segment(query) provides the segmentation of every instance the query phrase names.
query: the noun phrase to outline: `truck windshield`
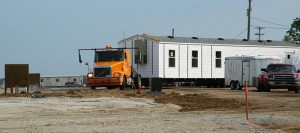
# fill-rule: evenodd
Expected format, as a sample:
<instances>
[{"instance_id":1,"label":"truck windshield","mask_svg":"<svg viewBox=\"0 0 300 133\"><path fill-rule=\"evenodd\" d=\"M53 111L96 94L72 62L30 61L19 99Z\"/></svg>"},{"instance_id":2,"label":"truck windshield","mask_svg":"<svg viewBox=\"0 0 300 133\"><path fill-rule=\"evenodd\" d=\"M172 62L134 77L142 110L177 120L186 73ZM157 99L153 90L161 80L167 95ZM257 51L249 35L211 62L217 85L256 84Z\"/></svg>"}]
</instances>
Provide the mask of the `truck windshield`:
<instances>
[{"instance_id":1,"label":"truck windshield","mask_svg":"<svg viewBox=\"0 0 300 133\"><path fill-rule=\"evenodd\" d=\"M96 51L95 54L95 61L123 61L124 59L124 52L122 51Z\"/></svg>"},{"instance_id":2,"label":"truck windshield","mask_svg":"<svg viewBox=\"0 0 300 133\"><path fill-rule=\"evenodd\" d=\"M290 66L278 65L279 66L275 65L272 65L268 67L268 72L295 72L295 70L294 66Z\"/></svg>"}]
</instances>

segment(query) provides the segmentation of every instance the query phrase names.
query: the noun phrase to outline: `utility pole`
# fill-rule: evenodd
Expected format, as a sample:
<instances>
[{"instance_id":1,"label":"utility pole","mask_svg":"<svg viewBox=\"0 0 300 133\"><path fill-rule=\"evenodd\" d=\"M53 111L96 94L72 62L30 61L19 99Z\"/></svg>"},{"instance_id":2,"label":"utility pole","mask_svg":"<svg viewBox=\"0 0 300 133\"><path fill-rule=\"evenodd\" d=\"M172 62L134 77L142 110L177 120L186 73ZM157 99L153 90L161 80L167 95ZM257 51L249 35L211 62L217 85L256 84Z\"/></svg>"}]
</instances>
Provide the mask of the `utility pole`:
<instances>
[{"instance_id":1,"label":"utility pole","mask_svg":"<svg viewBox=\"0 0 300 133\"><path fill-rule=\"evenodd\" d=\"M249 0L249 6L247 10L248 22L248 28L247 26L248 30L247 35L247 40L250 40L250 25L251 13L252 9L251 4L252 0Z\"/></svg>"},{"instance_id":2,"label":"utility pole","mask_svg":"<svg viewBox=\"0 0 300 133\"><path fill-rule=\"evenodd\" d=\"M265 28L263 27L254 27L259 30L257 34L256 32L255 35L258 35L259 39L258 38L259 42L261 40L260 37L262 35L264 35L264 33L261 33L261 30Z\"/></svg>"}]
</instances>

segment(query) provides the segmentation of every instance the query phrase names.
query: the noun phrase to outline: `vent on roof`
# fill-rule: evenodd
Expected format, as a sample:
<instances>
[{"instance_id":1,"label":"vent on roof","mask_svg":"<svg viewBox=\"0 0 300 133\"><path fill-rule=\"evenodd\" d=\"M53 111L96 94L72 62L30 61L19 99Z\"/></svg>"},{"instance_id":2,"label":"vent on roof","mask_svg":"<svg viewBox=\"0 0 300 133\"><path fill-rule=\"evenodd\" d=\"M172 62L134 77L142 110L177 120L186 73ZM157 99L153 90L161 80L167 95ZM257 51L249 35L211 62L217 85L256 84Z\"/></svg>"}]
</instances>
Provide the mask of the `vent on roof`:
<instances>
[{"instance_id":1,"label":"vent on roof","mask_svg":"<svg viewBox=\"0 0 300 133\"><path fill-rule=\"evenodd\" d=\"M258 42L263 42L263 40L258 40Z\"/></svg>"},{"instance_id":2,"label":"vent on roof","mask_svg":"<svg viewBox=\"0 0 300 133\"><path fill-rule=\"evenodd\" d=\"M272 40L267 40L267 42L272 42Z\"/></svg>"},{"instance_id":3,"label":"vent on roof","mask_svg":"<svg viewBox=\"0 0 300 133\"><path fill-rule=\"evenodd\" d=\"M244 39L241 41L248 41L248 39Z\"/></svg>"},{"instance_id":4,"label":"vent on roof","mask_svg":"<svg viewBox=\"0 0 300 133\"><path fill-rule=\"evenodd\" d=\"M224 38L218 38L218 40L224 40Z\"/></svg>"},{"instance_id":5,"label":"vent on roof","mask_svg":"<svg viewBox=\"0 0 300 133\"><path fill-rule=\"evenodd\" d=\"M192 39L198 39L198 37L192 37Z\"/></svg>"},{"instance_id":6,"label":"vent on roof","mask_svg":"<svg viewBox=\"0 0 300 133\"><path fill-rule=\"evenodd\" d=\"M168 38L174 38L174 36L168 36Z\"/></svg>"}]
</instances>

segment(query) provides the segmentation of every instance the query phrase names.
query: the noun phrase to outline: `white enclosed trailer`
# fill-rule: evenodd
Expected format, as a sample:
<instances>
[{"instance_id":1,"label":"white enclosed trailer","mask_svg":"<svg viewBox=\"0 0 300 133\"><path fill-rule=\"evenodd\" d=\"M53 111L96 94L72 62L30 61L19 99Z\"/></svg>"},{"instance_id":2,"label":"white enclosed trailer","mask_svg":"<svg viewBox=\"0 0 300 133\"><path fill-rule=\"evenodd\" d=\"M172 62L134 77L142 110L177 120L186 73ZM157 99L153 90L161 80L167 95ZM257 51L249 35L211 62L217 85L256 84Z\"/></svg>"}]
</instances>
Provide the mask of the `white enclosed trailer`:
<instances>
[{"instance_id":1,"label":"white enclosed trailer","mask_svg":"<svg viewBox=\"0 0 300 133\"><path fill-rule=\"evenodd\" d=\"M224 74L225 80L225 85L230 87L232 90L237 89L242 89L243 85L244 87L246 81L249 86L257 86L257 78L261 71L261 68L266 68L268 64L275 63L282 63L282 61L280 57L276 56L232 56L230 57L225 57L225 76Z\"/></svg>"},{"instance_id":2,"label":"white enclosed trailer","mask_svg":"<svg viewBox=\"0 0 300 133\"><path fill-rule=\"evenodd\" d=\"M225 69L224 65L226 57L238 55L251 55L255 56L259 55L274 56L279 56L283 61L283 63L292 63L298 68L300 68L300 45L298 45L282 41L278 41L266 40L262 41L252 40L246 40L215 38L182 37L166 36L153 36L145 34L140 35L136 35L123 39L118 43L118 47L127 48L139 48L139 50L136 49L130 50L132 57L132 63L134 68L141 74L142 80L142 84L147 86L147 82L149 82L149 78L161 78L165 82L194 82L199 86L217 87L218 86L222 87L226 84L224 79Z\"/></svg>"}]
</instances>

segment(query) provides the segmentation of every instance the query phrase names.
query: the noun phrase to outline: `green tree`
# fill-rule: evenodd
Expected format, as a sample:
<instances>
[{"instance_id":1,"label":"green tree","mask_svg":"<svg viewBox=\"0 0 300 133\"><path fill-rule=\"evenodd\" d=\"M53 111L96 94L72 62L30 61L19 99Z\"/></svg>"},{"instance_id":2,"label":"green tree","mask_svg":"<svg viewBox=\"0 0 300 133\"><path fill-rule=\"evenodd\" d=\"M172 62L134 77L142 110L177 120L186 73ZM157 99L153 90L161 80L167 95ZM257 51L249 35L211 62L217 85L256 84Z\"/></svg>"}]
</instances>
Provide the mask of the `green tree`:
<instances>
[{"instance_id":1,"label":"green tree","mask_svg":"<svg viewBox=\"0 0 300 133\"><path fill-rule=\"evenodd\" d=\"M300 46L300 18L297 18L293 20L295 21L291 24L291 28L286 32L287 34L284 38L285 41L289 41L293 43L299 44Z\"/></svg>"}]
</instances>

